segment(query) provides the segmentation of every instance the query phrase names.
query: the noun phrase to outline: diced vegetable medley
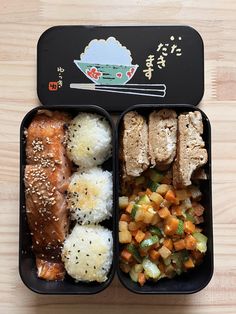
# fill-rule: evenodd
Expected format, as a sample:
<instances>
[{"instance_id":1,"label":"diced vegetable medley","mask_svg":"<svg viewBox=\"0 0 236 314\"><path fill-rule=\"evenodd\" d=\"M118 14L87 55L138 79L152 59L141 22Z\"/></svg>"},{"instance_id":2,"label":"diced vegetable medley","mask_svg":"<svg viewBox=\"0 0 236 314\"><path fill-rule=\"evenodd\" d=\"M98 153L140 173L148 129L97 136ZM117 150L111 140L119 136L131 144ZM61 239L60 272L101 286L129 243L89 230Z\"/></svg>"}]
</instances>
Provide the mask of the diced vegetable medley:
<instances>
[{"instance_id":1,"label":"diced vegetable medley","mask_svg":"<svg viewBox=\"0 0 236 314\"><path fill-rule=\"evenodd\" d=\"M175 190L172 184L171 172L162 173L154 169L149 169L141 176L130 182L128 196L121 196L119 199L120 214L119 227L119 241L122 247L120 255L120 267L122 271L129 274L131 279L143 286L147 280L158 280L165 277L171 278L195 267L201 262L207 249L207 238L202 232L201 224L203 220L204 207L199 203L202 194L197 186L191 186L182 190Z\"/></svg>"}]
</instances>

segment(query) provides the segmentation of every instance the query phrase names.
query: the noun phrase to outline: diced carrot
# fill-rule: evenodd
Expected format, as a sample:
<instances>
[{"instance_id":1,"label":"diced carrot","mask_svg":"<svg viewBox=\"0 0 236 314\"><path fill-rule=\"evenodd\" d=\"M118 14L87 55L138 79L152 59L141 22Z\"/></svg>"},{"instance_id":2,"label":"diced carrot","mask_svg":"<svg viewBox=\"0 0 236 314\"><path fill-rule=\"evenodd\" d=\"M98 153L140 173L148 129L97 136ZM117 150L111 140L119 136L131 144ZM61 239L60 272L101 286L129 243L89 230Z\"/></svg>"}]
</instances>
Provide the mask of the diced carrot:
<instances>
[{"instance_id":1,"label":"diced carrot","mask_svg":"<svg viewBox=\"0 0 236 314\"><path fill-rule=\"evenodd\" d=\"M123 221L130 222L131 219L129 215L125 214L122 214L120 218L120 221Z\"/></svg>"},{"instance_id":2,"label":"diced carrot","mask_svg":"<svg viewBox=\"0 0 236 314\"><path fill-rule=\"evenodd\" d=\"M138 274L138 281L141 286L143 286L146 281L146 279L144 273L142 273L142 272Z\"/></svg>"},{"instance_id":3,"label":"diced carrot","mask_svg":"<svg viewBox=\"0 0 236 314\"><path fill-rule=\"evenodd\" d=\"M132 258L132 254L128 251L129 250L123 249L121 253L121 257L128 262L130 262Z\"/></svg>"},{"instance_id":4,"label":"diced carrot","mask_svg":"<svg viewBox=\"0 0 236 314\"><path fill-rule=\"evenodd\" d=\"M168 190L166 194L165 195L165 199L170 202L172 203L176 203L177 201L177 199L173 191L172 190Z\"/></svg>"},{"instance_id":5,"label":"diced carrot","mask_svg":"<svg viewBox=\"0 0 236 314\"><path fill-rule=\"evenodd\" d=\"M150 238L152 234L148 231L147 232L146 230L144 239Z\"/></svg>"},{"instance_id":6,"label":"diced carrot","mask_svg":"<svg viewBox=\"0 0 236 314\"><path fill-rule=\"evenodd\" d=\"M159 216L163 219L166 219L169 215L170 217L170 212L168 208L166 207L164 207L158 210L158 212Z\"/></svg>"},{"instance_id":7,"label":"diced carrot","mask_svg":"<svg viewBox=\"0 0 236 314\"><path fill-rule=\"evenodd\" d=\"M146 190L146 193L149 197L152 193L152 192L148 187Z\"/></svg>"},{"instance_id":8,"label":"diced carrot","mask_svg":"<svg viewBox=\"0 0 236 314\"><path fill-rule=\"evenodd\" d=\"M160 254L157 250L153 249L149 251L149 255L152 260L156 260L159 259L160 255Z\"/></svg>"},{"instance_id":9,"label":"diced carrot","mask_svg":"<svg viewBox=\"0 0 236 314\"><path fill-rule=\"evenodd\" d=\"M130 232L132 236L132 237L136 237L136 236L138 232L138 230L132 230L134 231L130 231Z\"/></svg>"},{"instance_id":10,"label":"diced carrot","mask_svg":"<svg viewBox=\"0 0 236 314\"><path fill-rule=\"evenodd\" d=\"M139 243L145 238L145 233L140 230L137 230L137 232L135 236L135 240Z\"/></svg>"},{"instance_id":11,"label":"diced carrot","mask_svg":"<svg viewBox=\"0 0 236 314\"><path fill-rule=\"evenodd\" d=\"M195 266L192 259L190 257L188 260L184 262L184 264L185 268L189 269L190 268L194 268Z\"/></svg>"},{"instance_id":12,"label":"diced carrot","mask_svg":"<svg viewBox=\"0 0 236 314\"><path fill-rule=\"evenodd\" d=\"M179 221L178 219L172 216L171 216L167 218L164 228L164 231L166 235L171 235L175 234L176 231L178 227Z\"/></svg>"},{"instance_id":13,"label":"diced carrot","mask_svg":"<svg viewBox=\"0 0 236 314\"><path fill-rule=\"evenodd\" d=\"M182 208L181 207L177 205L173 205L171 208L172 215L181 216L182 216L183 212L182 214Z\"/></svg>"},{"instance_id":14,"label":"diced carrot","mask_svg":"<svg viewBox=\"0 0 236 314\"><path fill-rule=\"evenodd\" d=\"M171 252L173 249L173 243L171 239L170 238L166 238L163 242L163 245L169 249Z\"/></svg>"},{"instance_id":15,"label":"diced carrot","mask_svg":"<svg viewBox=\"0 0 236 314\"><path fill-rule=\"evenodd\" d=\"M195 232L195 225L190 221L185 221L184 224L184 231L187 233L191 233Z\"/></svg>"},{"instance_id":16,"label":"diced carrot","mask_svg":"<svg viewBox=\"0 0 236 314\"><path fill-rule=\"evenodd\" d=\"M185 239L185 245L187 250L194 250L196 248L196 244L197 242L195 238L191 235L187 235Z\"/></svg>"},{"instance_id":17,"label":"diced carrot","mask_svg":"<svg viewBox=\"0 0 236 314\"><path fill-rule=\"evenodd\" d=\"M180 239L182 240L179 240L175 242L174 243L174 247L176 251L182 250L185 249L185 243L184 239Z\"/></svg>"},{"instance_id":18,"label":"diced carrot","mask_svg":"<svg viewBox=\"0 0 236 314\"><path fill-rule=\"evenodd\" d=\"M127 213L131 214L132 208L133 208L133 204L132 203L128 203L130 204L125 208L127 209L125 209Z\"/></svg>"}]
</instances>

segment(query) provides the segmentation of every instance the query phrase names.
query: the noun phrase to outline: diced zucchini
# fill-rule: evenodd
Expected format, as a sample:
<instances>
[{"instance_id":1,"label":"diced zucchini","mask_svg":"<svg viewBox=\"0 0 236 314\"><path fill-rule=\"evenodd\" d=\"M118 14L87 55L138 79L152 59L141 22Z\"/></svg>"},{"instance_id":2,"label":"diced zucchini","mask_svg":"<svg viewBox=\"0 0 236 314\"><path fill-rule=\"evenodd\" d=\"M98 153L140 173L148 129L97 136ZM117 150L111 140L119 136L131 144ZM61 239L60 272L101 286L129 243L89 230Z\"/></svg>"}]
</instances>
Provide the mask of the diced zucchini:
<instances>
[{"instance_id":1,"label":"diced zucchini","mask_svg":"<svg viewBox=\"0 0 236 314\"><path fill-rule=\"evenodd\" d=\"M140 205L145 204L150 204L150 200L148 196L146 194L141 196L140 197L137 203L138 204Z\"/></svg>"},{"instance_id":2,"label":"diced zucchini","mask_svg":"<svg viewBox=\"0 0 236 314\"><path fill-rule=\"evenodd\" d=\"M151 226L149 229L149 230L152 234L153 235L157 235L158 237L162 237L162 235L161 231L158 227L154 226Z\"/></svg>"},{"instance_id":3,"label":"diced zucchini","mask_svg":"<svg viewBox=\"0 0 236 314\"><path fill-rule=\"evenodd\" d=\"M163 259L163 261L166 267L167 266L171 264L171 257L170 256L165 259Z\"/></svg>"},{"instance_id":4,"label":"diced zucchini","mask_svg":"<svg viewBox=\"0 0 236 314\"><path fill-rule=\"evenodd\" d=\"M142 249L146 249L159 242L159 237L156 235L151 236L150 238L143 240L140 244L140 248Z\"/></svg>"},{"instance_id":5,"label":"diced zucchini","mask_svg":"<svg viewBox=\"0 0 236 314\"><path fill-rule=\"evenodd\" d=\"M190 208L189 210L185 212L186 220L188 220L192 222L193 223L195 223L195 219L193 213L194 212L193 208Z\"/></svg>"},{"instance_id":6,"label":"diced zucchini","mask_svg":"<svg viewBox=\"0 0 236 314\"><path fill-rule=\"evenodd\" d=\"M182 235L184 232L184 222L181 220L179 220L178 227L176 232L178 235Z\"/></svg>"},{"instance_id":7,"label":"diced zucchini","mask_svg":"<svg viewBox=\"0 0 236 314\"><path fill-rule=\"evenodd\" d=\"M130 273L129 271L130 278L133 280L131 281L138 282L138 272L135 271L135 267L133 266L130 271Z\"/></svg>"},{"instance_id":8,"label":"diced zucchini","mask_svg":"<svg viewBox=\"0 0 236 314\"><path fill-rule=\"evenodd\" d=\"M134 244L130 243L131 244L128 244L126 248L127 248L127 249L132 255L137 262L141 263L142 261L142 259L137 249Z\"/></svg>"},{"instance_id":9,"label":"diced zucchini","mask_svg":"<svg viewBox=\"0 0 236 314\"><path fill-rule=\"evenodd\" d=\"M124 209L128 206L129 202L129 201L128 197L124 196L120 196L122 197L119 197L119 207L120 209Z\"/></svg>"},{"instance_id":10,"label":"diced zucchini","mask_svg":"<svg viewBox=\"0 0 236 314\"><path fill-rule=\"evenodd\" d=\"M171 259L174 264L175 264L177 269L181 269L183 267L183 263L187 260L188 260L189 256L189 254L187 250L183 250L181 251L172 253L171 255Z\"/></svg>"},{"instance_id":11,"label":"diced zucchini","mask_svg":"<svg viewBox=\"0 0 236 314\"><path fill-rule=\"evenodd\" d=\"M131 215L132 219L135 219L136 214L138 209L142 207L141 206L136 204L134 204L132 208Z\"/></svg>"},{"instance_id":12,"label":"diced zucchini","mask_svg":"<svg viewBox=\"0 0 236 314\"><path fill-rule=\"evenodd\" d=\"M205 253L207 250L207 240L208 240L206 236L201 233L197 232L195 233L193 233L193 237L197 240L196 249L200 251L201 253Z\"/></svg>"},{"instance_id":13,"label":"diced zucchini","mask_svg":"<svg viewBox=\"0 0 236 314\"><path fill-rule=\"evenodd\" d=\"M158 187L160 186L160 184L156 182L150 181L149 180L148 187L152 192L156 192Z\"/></svg>"},{"instance_id":14,"label":"diced zucchini","mask_svg":"<svg viewBox=\"0 0 236 314\"><path fill-rule=\"evenodd\" d=\"M155 264L148 259L147 258L143 260L142 264L145 271L145 274L150 278L155 279L159 278L159 277L161 273L159 269L156 264Z\"/></svg>"}]
</instances>

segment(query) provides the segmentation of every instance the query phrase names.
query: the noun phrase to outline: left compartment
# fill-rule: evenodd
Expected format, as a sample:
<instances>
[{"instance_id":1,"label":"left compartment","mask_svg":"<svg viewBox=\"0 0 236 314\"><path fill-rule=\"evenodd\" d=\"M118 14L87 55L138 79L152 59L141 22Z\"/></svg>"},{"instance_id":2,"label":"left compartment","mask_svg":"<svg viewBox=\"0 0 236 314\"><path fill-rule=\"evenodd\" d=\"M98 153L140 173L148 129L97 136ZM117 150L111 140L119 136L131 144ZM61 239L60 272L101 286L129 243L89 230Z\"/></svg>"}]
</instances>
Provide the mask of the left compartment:
<instances>
[{"instance_id":1,"label":"left compartment","mask_svg":"<svg viewBox=\"0 0 236 314\"><path fill-rule=\"evenodd\" d=\"M115 271L115 248L114 248L116 241L115 205L115 176L115 145L114 128L112 120L109 114L103 109L94 105L68 105L66 106L47 106L47 108L41 106L33 109L27 113L22 122L20 130L20 212L19 210L20 220L19 232L20 236L19 243L19 270L22 280L28 288L35 292L43 294L62 294L69 295L92 294L98 293L107 287L112 281ZM24 174L26 163L26 142L25 131L28 127L35 116L40 110L43 111L48 110L53 113L54 111L65 112L69 114L72 118L81 113L97 114L106 120L110 125L112 141L111 139L112 150L111 157L102 164L101 168L112 173L113 188L112 189L113 197L112 216L108 219L104 220L99 224L112 231L113 241L113 252L112 263L106 281L100 283L95 281L88 282L82 281L76 282L73 278L66 274L63 281L48 281L38 278L35 259L35 255L32 250L32 241L30 233L26 211L24 176Z\"/></svg>"}]
</instances>

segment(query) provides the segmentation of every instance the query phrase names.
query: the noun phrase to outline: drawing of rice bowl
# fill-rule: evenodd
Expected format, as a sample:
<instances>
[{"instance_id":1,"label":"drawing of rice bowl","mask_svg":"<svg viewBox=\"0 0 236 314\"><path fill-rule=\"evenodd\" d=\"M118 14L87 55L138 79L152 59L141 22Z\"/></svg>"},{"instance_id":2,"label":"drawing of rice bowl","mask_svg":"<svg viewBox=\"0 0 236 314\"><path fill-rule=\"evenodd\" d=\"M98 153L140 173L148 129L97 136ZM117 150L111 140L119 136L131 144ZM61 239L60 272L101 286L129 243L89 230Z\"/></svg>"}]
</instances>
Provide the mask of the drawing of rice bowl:
<instances>
[{"instance_id":1,"label":"drawing of rice bowl","mask_svg":"<svg viewBox=\"0 0 236 314\"><path fill-rule=\"evenodd\" d=\"M91 41L84 51L80 56L80 60L74 60L74 62L79 69L93 82L100 85L122 85L127 83L134 75L139 65L133 65L130 51L125 47L120 44L114 37L110 37L106 40L101 39L99 40L96 39Z\"/></svg>"}]
</instances>

